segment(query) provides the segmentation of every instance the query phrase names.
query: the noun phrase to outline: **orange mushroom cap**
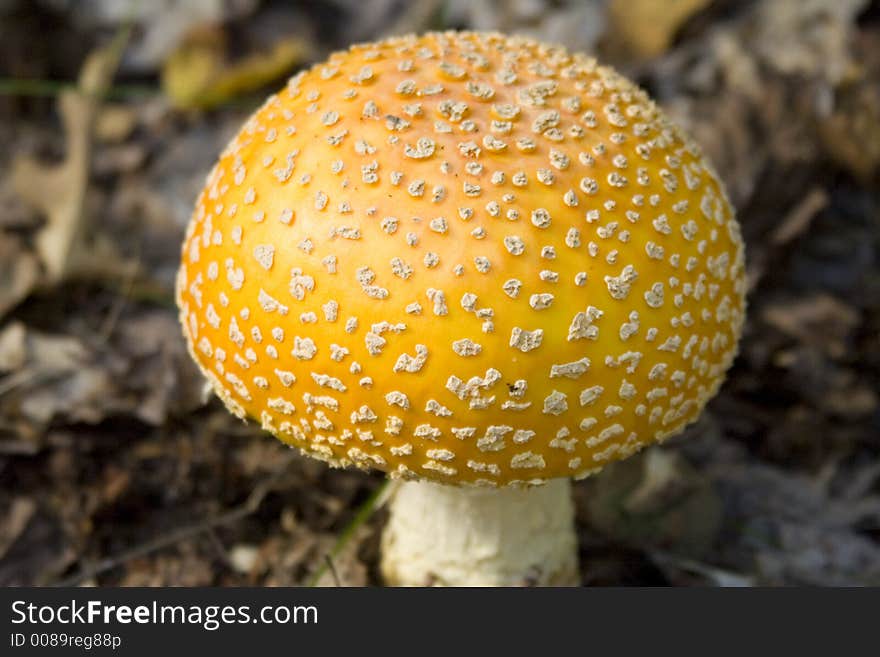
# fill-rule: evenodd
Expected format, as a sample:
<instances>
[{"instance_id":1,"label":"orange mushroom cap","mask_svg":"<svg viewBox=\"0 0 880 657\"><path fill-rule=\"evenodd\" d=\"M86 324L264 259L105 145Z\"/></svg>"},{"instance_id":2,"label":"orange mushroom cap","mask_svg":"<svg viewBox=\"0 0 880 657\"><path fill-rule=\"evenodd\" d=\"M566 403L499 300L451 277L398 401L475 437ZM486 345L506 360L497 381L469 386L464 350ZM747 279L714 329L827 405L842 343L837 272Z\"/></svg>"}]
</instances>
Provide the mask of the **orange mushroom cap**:
<instances>
[{"instance_id":1,"label":"orange mushroom cap","mask_svg":"<svg viewBox=\"0 0 880 657\"><path fill-rule=\"evenodd\" d=\"M206 182L187 232L177 288L182 324L193 356L227 406L239 416L255 418L276 437L332 464L379 468L394 476L499 486L589 473L681 430L716 392L735 354L744 314L743 242L721 183L699 151L635 85L588 57L519 37L448 31L355 46L296 76L254 114L228 146Z\"/></svg>"}]
</instances>

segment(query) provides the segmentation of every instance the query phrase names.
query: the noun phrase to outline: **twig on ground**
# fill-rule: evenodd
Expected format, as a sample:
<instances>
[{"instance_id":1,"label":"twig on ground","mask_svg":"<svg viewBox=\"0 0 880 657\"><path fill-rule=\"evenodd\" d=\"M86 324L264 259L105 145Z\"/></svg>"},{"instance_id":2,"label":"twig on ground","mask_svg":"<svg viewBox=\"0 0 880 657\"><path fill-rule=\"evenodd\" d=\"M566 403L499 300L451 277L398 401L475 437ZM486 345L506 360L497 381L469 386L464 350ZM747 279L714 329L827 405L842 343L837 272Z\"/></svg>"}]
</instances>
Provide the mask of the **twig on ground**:
<instances>
[{"instance_id":1,"label":"twig on ground","mask_svg":"<svg viewBox=\"0 0 880 657\"><path fill-rule=\"evenodd\" d=\"M226 512L192 525L182 527L134 547L115 556L100 560L69 577L52 584L56 586L74 586L134 559L173 545L218 527L231 524L250 516L259 508L264 499L286 472L288 466L296 456L292 455L283 461L275 472L256 486L243 504Z\"/></svg>"},{"instance_id":2,"label":"twig on ground","mask_svg":"<svg viewBox=\"0 0 880 657\"><path fill-rule=\"evenodd\" d=\"M379 485L360 506L352 519L339 535L336 542L329 553L325 555L325 561L306 582L306 586L315 587L328 570L328 564L339 586L338 579L332 565L332 560L344 549L356 532L386 500L390 485L390 481L386 480Z\"/></svg>"},{"instance_id":3,"label":"twig on ground","mask_svg":"<svg viewBox=\"0 0 880 657\"><path fill-rule=\"evenodd\" d=\"M341 587L341 582L339 576L332 558L328 553L325 557L325 565L329 570L335 586L337 587Z\"/></svg>"}]
</instances>

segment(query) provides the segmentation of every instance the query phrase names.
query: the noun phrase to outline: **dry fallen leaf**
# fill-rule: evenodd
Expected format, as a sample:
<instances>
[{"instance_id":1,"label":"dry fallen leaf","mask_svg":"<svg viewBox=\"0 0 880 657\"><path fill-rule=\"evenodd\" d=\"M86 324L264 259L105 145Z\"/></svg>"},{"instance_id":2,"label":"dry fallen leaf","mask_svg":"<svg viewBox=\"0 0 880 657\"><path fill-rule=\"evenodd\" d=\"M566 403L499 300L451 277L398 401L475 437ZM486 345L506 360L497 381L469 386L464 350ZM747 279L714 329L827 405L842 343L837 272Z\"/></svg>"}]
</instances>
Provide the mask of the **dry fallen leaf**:
<instances>
[{"instance_id":1,"label":"dry fallen leaf","mask_svg":"<svg viewBox=\"0 0 880 657\"><path fill-rule=\"evenodd\" d=\"M870 184L871 180L880 170L880 89L871 81L863 81L857 84L845 86L839 91L834 111L818 124L818 134L825 148L836 163L848 170L866 184Z\"/></svg>"},{"instance_id":2,"label":"dry fallen leaf","mask_svg":"<svg viewBox=\"0 0 880 657\"><path fill-rule=\"evenodd\" d=\"M89 177L94 126L102 97L106 92L120 61L127 34L124 30L113 42L92 52L87 58L81 70L77 87L62 92L57 100L66 135L66 159L59 165L45 166L31 158L20 156L14 162L12 174L13 186L24 199L46 215L46 224L38 233L35 240L38 254L44 266L47 282L53 284L65 278L74 266L75 258L86 256L90 267L106 265L109 261L102 256L95 257L95 252L85 255L79 247L84 233L84 210Z\"/></svg>"},{"instance_id":3,"label":"dry fallen leaf","mask_svg":"<svg viewBox=\"0 0 880 657\"><path fill-rule=\"evenodd\" d=\"M32 254L25 250L18 239L0 233L0 318L29 294L38 283L40 276L40 269L38 259Z\"/></svg>"},{"instance_id":4,"label":"dry fallen leaf","mask_svg":"<svg viewBox=\"0 0 880 657\"><path fill-rule=\"evenodd\" d=\"M38 507L33 499L25 497L16 497L11 500L10 508L6 509L0 515L3 519L0 523L0 560L4 557L11 546L22 533Z\"/></svg>"},{"instance_id":5,"label":"dry fallen leaf","mask_svg":"<svg viewBox=\"0 0 880 657\"><path fill-rule=\"evenodd\" d=\"M825 190L817 187L811 190L782 220L771 234L770 238L772 243L779 246L786 244L805 232L813 218L828 205L829 197Z\"/></svg>"},{"instance_id":6,"label":"dry fallen leaf","mask_svg":"<svg viewBox=\"0 0 880 657\"><path fill-rule=\"evenodd\" d=\"M166 61L161 72L161 86L174 106L183 109L209 109L247 92L255 90L287 73L308 55L309 47L301 37L291 37L277 42L268 52L252 54L231 65L227 60L227 41L225 33L218 27L203 27L191 33Z\"/></svg>"},{"instance_id":7,"label":"dry fallen leaf","mask_svg":"<svg viewBox=\"0 0 880 657\"><path fill-rule=\"evenodd\" d=\"M756 51L769 66L781 73L795 75L799 74L810 77L819 75L832 84L837 84L855 73L851 52L851 35L855 25L855 18L868 5L868 0L836 0L832 3L825 0L777 0L759 5L755 20L756 33L755 42Z\"/></svg>"},{"instance_id":8,"label":"dry fallen leaf","mask_svg":"<svg viewBox=\"0 0 880 657\"><path fill-rule=\"evenodd\" d=\"M780 300L765 305L760 313L761 319L786 335L802 343L816 345L833 356L845 353L844 342L860 323L858 310L843 301L824 293L817 293L809 296Z\"/></svg>"},{"instance_id":9,"label":"dry fallen leaf","mask_svg":"<svg viewBox=\"0 0 880 657\"><path fill-rule=\"evenodd\" d=\"M609 11L612 39L619 40L626 49L639 57L649 57L661 54L667 50L680 27L692 16L708 5L709 0L612 0Z\"/></svg>"},{"instance_id":10,"label":"dry fallen leaf","mask_svg":"<svg viewBox=\"0 0 880 657\"><path fill-rule=\"evenodd\" d=\"M759 585L792 584L830 586L877 585L880 581L880 548L861 527L880 518L880 497L857 490L855 499L825 485L821 479L760 464L728 465L714 468L714 477L723 496L736 502L727 506L724 521L725 550L729 555L746 554ZM869 477L868 489L873 481Z\"/></svg>"},{"instance_id":11,"label":"dry fallen leaf","mask_svg":"<svg viewBox=\"0 0 880 657\"><path fill-rule=\"evenodd\" d=\"M101 109L96 118L95 125L95 136L99 141L107 143L120 143L127 139L135 129L138 119L134 106L119 104L106 104Z\"/></svg>"}]
</instances>

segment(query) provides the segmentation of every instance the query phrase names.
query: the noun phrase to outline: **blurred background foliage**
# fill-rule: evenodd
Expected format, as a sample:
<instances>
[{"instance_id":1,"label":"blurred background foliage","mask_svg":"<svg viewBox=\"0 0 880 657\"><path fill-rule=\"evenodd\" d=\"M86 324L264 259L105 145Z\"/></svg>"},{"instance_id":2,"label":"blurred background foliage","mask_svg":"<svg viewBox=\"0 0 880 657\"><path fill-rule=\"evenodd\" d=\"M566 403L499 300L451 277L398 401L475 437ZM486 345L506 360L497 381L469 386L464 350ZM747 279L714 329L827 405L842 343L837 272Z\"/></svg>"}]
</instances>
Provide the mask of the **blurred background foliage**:
<instances>
[{"instance_id":1,"label":"blurred background foliage","mask_svg":"<svg viewBox=\"0 0 880 657\"><path fill-rule=\"evenodd\" d=\"M747 238L750 310L740 355L722 392L688 434L576 485L583 583L663 585L880 584L880 3L867 0L375 0L0 0L0 584L219 584L376 584L377 535L383 521L378 476L329 470L233 419L215 400L207 399L178 329L172 291L181 239L194 199L214 159L251 110L287 76L351 42L431 29L476 29L523 33L596 55L643 85L700 142L727 185Z\"/></svg>"}]
</instances>

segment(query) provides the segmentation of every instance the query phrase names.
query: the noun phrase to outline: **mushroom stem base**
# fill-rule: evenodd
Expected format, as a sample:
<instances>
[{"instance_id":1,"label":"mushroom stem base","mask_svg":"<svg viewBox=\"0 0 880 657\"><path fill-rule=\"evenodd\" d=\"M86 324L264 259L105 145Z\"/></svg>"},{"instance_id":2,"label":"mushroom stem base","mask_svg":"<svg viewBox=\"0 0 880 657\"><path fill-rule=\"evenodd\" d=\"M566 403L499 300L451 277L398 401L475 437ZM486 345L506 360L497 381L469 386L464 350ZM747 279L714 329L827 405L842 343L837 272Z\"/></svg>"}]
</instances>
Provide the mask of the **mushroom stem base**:
<instances>
[{"instance_id":1,"label":"mushroom stem base","mask_svg":"<svg viewBox=\"0 0 880 657\"><path fill-rule=\"evenodd\" d=\"M382 572L387 584L398 586L567 586L580 583L570 479L558 479L530 489L481 489L446 486L425 482L405 482L399 485L389 501L390 516L382 541Z\"/></svg>"}]
</instances>

